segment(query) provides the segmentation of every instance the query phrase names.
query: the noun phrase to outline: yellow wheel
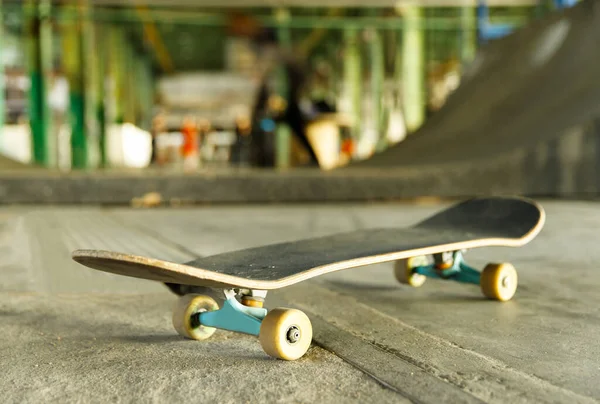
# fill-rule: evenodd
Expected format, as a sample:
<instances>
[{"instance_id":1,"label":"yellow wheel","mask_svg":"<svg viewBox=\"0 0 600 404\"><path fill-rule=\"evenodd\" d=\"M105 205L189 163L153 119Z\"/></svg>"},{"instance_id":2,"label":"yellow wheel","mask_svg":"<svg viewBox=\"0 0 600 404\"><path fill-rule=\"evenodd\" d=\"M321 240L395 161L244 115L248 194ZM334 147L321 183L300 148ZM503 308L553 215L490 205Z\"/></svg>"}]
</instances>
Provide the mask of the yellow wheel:
<instances>
[{"instance_id":1,"label":"yellow wheel","mask_svg":"<svg viewBox=\"0 0 600 404\"><path fill-rule=\"evenodd\" d=\"M286 360L295 360L303 356L310 346L312 339L312 326L310 321L306 314L296 309L277 308L270 311L263 320L261 326L259 334L259 341L264 351L269 355L275 358Z\"/></svg>"},{"instance_id":2,"label":"yellow wheel","mask_svg":"<svg viewBox=\"0 0 600 404\"><path fill-rule=\"evenodd\" d=\"M488 264L484 269L481 275L480 282L482 293L488 298L501 301L508 301L513 297L516 291L518 283L518 277L515 268L509 263L502 263L500 264Z\"/></svg>"},{"instance_id":3,"label":"yellow wheel","mask_svg":"<svg viewBox=\"0 0 600 404\"><path fill-rule=\"evenodd\" d=\"M179 298L177 303L174 308L172 318L173 325L178 334L184 337L195 340L204 340L210 337L217 330L212 327L207 327L199 324L193 315L201 312L218 310L219 308L215 300L208 296L193 294L188 294Z\"/></svg>"},{"instance_id":4,"label":"yellow wheel","mask_svg":"<svg viewBox=\"0 0 600 404\"><path fill-rule=\"evenodd\" d=\"M415 257L412 257L405 260L399 260L394 263L394 271L396 279L401 283L416 287L422 286L426 280L426 276L412 272L413 268L430 264L428 258L425 256L419 256Z\"/></svg>"}]
</instances>

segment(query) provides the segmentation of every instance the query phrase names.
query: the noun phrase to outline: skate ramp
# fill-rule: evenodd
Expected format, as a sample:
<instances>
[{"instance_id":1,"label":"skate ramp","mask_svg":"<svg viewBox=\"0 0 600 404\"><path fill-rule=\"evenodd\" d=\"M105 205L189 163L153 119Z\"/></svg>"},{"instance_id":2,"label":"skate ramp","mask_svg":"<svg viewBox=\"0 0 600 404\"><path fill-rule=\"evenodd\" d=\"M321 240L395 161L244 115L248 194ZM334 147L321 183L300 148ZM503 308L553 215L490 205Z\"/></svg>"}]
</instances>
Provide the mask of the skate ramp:
<instances>
[{"instance_id":1,"label":"skate ramp","mask_svg":"<svg viewBox=\"0 0 600 404\"><path fill-rule=\"evenodd\" d=\"M591 191L599 189L597 161L600 156L600 122L600 0L586 0L575 6L535 21L511 35L484 46L465 73L460 86L449 98L446 105L406 140L371 158L346 168L370 167L402 170L408 172L418 171L425 176L436 172L448 176L447 181L452 181L451 175L470 176L476 173L486 182L496 179L483 174L491 170L494 175L512 176L514 179L502 178L504 182L520 183L516 189L521 192L545 193ZM487 190L483 182L480 187L483 193Z\"/></svg>"}]
</instances>

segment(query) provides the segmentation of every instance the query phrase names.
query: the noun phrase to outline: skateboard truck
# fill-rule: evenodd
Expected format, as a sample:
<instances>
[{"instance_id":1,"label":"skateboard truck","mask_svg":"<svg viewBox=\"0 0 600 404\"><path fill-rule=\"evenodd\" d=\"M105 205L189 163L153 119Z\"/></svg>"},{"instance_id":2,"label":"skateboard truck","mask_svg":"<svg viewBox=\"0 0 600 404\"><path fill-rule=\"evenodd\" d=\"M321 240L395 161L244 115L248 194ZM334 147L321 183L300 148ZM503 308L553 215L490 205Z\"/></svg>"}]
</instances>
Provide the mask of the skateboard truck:
<instances>
[{"instance_id":1,"label":"skateboard truck","mask_svg":"<svg viewBox=\"0 0 600 404\"><path fill-rule=\"evenodd\" d=\"M509 263L490 263L481 272L467 264L464 259L464 250L434 254L431 260L429 256L417 256L402 260L396 261L394 270L397 280L401 283L415 287L419 287L423 285L427 277L480 285L483 294L488 298L501 301L506 301L512 298L517 288L518 279L516 269Z\"/></svg>"},{"instance_id":2,"label":"skateboard truck","mask_svg":"<svg viewBox=\"0 0 600 404\"><path fill-rule=\"evenodd\" d=\"M299 310L286 308L276 308L270 311L261 306L268 292L260 290L237 289L224 289L226 298L221 309L212 297L196 294L188 294L180 297L174 309L172 318L174 327L180 335L190 339L201 340L209 338L216 330L220 329L253 335L258 337L264 351L271 356L281 359L294 360L304 355L312 342L312 326L307 316ZM238 301L238 294L242 302Z\"/></svg>"},{"instance_id":3,"label":"skateboard truck","mask_svg":"<svg viewBox=\"0 0 600 404\"><path fill-rule=\"evenodd\" d=\"M261 323L268 311L264 308L254 307L240 303L236 298L236 292L233 290L225 290L226 299L222 308L214 311L202 311L192 314L191 321L194 326L204 326L259 336Z\"/></svg>"}]
</instances>

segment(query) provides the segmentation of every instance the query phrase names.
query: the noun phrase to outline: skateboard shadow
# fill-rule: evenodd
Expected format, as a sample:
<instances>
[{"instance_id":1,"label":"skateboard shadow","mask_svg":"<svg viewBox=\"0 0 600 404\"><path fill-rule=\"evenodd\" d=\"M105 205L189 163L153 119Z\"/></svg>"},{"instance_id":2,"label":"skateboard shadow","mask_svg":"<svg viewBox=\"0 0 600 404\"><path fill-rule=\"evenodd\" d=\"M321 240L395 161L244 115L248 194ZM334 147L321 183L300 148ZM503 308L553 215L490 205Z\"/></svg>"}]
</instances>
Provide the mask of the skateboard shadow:
<instances>
[{"instance_id":1,"label":"skateboard shadow","mask_svg":"<svg viewBox=\"0 0 600 404\"><path fill-rule=\"evenodd\" d=\"M378 284L370 284L362 282L360 283L356 283L347 281L333 280L329 280L324 282L325 285L330 285L334 287L346 289L359 290L366 291L391 291L396 290L399 288L395 286L384 285Z\"/></svg>"},{"instance_id":2,"label":"skateboard shadow","mask_svg":"<svg viewBox=\"0 0 600 404\"><path fill-rule=\"evenodd\" d=\"M456 292L441 291L437 289L426 292L402 285L386 286L378 284L355 283L346 281L335 280L326 282L324 286L330 286L330 290L340 293L349 292L390 292L395 294L382 296L375 294L369 294L369 301L373 303L390 303L390 296L395 299L400 299L400 303L408 300L405 299L410 299L411 304L415 302L415 298L429 302L443 302L446 304L451 303L480 302L484 303L488 301L493 302L480 295L474 295L467 292L464 293Z\"/></svg>"},{"instance_id":3,"label":"skateboard shadow","mask_svg":"<svg viewBox=\"0 0 600 404\"><path fill-rule=\"evenodd\" d=\"M2 309L0 309L0 317L18 317L19 315L19 313L15 311L11 311Z\"/></svg>"},{"instance_id":4,"label":"skateboard shadow","mask_svg":"<svg viewBox=\"0 0 600 404\"><path fill-rule=\"evenodd\" d=\"M178 341L182 339L182 337L175 333L171 334L159 334L137 335L128 335L112 336L112 339L119 340L126 342L129 342L145 344L159 344L169 342L174 342Z\"/></svg>"}]
</instances>

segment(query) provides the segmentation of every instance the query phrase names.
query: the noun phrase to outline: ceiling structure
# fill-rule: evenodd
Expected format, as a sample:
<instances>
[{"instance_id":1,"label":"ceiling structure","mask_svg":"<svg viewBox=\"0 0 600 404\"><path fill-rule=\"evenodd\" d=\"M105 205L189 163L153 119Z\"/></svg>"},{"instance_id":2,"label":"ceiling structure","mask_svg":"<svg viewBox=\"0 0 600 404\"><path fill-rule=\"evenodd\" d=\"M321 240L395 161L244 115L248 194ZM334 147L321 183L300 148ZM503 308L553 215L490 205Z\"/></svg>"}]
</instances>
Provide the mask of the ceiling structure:
<instances>
[{"instance_id":1,"label":"ceiling structure","mask_svg":"<svg viewBox=\"0 0 600 404\"><path fill-rule=\"evenodd\" d=\"M294 7L291 19L287 23L293 30L294 41L310 36L311 31L320 28L331 29L333 34L352 25L364 26L366 19L369 26L385 29L401 29L401 19L395 18L388 13L385 17L380 13L370 14L365 8L387 8L390 12L395 7L410 4L418 4L426 6L473 6L479 0L255 0L79 0L94 7L93 15L95 19L124 27L129 34L132 44L141 52L152 51L157 66L162 73L198 70L222 70L227 46L227 37L230 33L232 12L240 11L253 16L254 22L265 27L273 28L279 24L275 7L279 6ZM488 5L525 6L535 4L539 0L488 0ZM8 9L22 10L22 0L3 0L6 20L15 13L10 13ZM68 0L45 0L52 3L75 7L77 2ZM340 15L328 16L328 11L334 9L346 9ZM143 38L154 37L156 43L149 44Z\"/></svg>"}]
</instances>

